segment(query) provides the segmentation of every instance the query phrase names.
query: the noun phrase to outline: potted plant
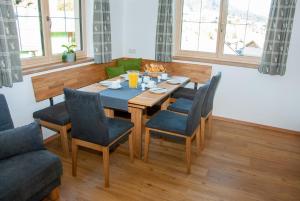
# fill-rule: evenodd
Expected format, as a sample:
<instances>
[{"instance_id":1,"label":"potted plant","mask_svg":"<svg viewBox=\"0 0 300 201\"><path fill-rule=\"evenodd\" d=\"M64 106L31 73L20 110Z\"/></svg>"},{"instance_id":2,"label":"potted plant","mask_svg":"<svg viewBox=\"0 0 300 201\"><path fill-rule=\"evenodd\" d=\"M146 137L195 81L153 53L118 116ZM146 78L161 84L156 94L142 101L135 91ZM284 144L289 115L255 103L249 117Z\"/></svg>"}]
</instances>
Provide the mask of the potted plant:
<instances>
[{"instance_id":1,"label":"potted plant","mask_svg":"<svg viewBox=\"0 0 300 201\"><path fill-rule=\"evenodd\" d=\"M76 44L71 44L69 45L62 45L62 47L66 48L66 51L63 52L62 57L62 61L65 62L75 62L76 60L76 54L74 49L76 46Z\"/></svg>"}]
</instances>

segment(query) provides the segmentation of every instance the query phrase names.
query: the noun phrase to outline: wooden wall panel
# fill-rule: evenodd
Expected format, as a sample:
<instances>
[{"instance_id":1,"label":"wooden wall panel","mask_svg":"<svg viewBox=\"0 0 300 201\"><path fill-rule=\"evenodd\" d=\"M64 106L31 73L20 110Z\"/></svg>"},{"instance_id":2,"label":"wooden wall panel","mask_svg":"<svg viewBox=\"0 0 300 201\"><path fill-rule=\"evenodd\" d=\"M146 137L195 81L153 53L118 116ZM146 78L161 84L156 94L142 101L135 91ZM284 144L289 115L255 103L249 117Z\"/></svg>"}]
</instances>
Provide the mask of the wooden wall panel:
<instances>
[{"instance_id":1,"label":"wooden wall panel","mask_svg":"<svg viewBox=\"0 0 300 201\"><path fill-rule=\"evenodd\" d=\"M32 77L32 82L36 101L40 101L44 100L63 94L63 89L67 87L76 89L98 82L107 78L106 71L105 73L105 68L109 66L115 66L116 62L112 60L112 62L105 64L92 64L80 67L54 72Z\"/></svg>"}]
</instances>

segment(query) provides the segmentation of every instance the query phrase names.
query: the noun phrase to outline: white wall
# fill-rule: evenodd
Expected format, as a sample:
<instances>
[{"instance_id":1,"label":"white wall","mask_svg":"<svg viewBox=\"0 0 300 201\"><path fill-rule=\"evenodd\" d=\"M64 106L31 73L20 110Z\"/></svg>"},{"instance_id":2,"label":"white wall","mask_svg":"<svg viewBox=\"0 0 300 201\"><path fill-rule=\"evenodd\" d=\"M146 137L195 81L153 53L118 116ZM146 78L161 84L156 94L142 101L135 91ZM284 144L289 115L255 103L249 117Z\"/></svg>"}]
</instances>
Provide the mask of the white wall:
<instances>
[{"instance_id":1,"label":"white wall","mask_svg":"<svg viewBox=\"0 0 300 201\"><path fill-rule=\"evenodd\" d=\"M215 100L214 115L245 121L293 130L300 131L300 74L299 59L300 55L299 51L300 43L300 27L300 3L298 3L296 13L287 67L287 72L285 76L272 76L259 74L256 69L219 65L213 65L213 73L221 71L223 75ZM158 0L125 0L125 6L123 23L126 25L124 31L124 56L151 58L155 58L155 35L157 15ZM136 54L130 53L130 50L136 50Z\"/></svg>"}]
</instances>

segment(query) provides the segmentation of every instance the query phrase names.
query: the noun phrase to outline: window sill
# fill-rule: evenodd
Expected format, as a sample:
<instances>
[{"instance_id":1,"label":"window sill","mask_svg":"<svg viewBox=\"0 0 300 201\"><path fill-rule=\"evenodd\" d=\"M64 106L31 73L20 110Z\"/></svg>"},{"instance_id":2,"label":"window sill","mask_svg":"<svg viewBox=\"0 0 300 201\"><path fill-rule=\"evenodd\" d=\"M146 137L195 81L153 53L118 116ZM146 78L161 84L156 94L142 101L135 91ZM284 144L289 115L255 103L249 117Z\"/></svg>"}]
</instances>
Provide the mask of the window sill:
<instances>
[{"instance_id":1,"label":"window sill","mask_svg":"<svg viewBox=\"0 0 300 201\"><path fill-rule=\"evenodd\" d=\"M94 61L94 59L92 58L87 57L85 58L81 58L74 62L67 63L65 62L58 62L46 64L33 66L27 67L22 69L22 71L23 75L27 75L42 72L57 69L67 67L69 66L81 64Z\"/></svg>"},{"instance_id":2,"label":"window sill","mask_svg":"<svg viewBox=\"0 0 300 201\"><path fill-rule=\"evenodd\" d=\"M215 58L201 58L185 56L173 56L174 61L175 60L186 61L198 62L212 64L216 64L232 66L250 68L257 69L259 64L257 62L253 62L237 61L227 59Z\"/></svg>"}]
</instances>

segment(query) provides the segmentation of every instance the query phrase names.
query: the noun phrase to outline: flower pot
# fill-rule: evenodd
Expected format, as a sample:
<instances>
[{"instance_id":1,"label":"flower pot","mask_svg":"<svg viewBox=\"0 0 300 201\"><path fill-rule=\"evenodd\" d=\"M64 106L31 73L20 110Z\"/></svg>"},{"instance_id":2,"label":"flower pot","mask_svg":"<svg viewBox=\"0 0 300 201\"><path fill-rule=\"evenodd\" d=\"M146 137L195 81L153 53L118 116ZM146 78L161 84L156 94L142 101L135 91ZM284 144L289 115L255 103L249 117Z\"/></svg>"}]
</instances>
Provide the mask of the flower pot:
<instances>
[{"instance_id":1,"label":"flower pot","mask_svg":"<svg viewBox=\"0 0 300 201\"><path fill-rule=\"evenodd\" d=\"M63 53L62 57L62 61L65 62L75 62L76 60L76 53Z\"/></svg>"}]
</instances>

